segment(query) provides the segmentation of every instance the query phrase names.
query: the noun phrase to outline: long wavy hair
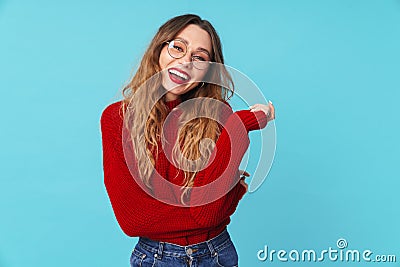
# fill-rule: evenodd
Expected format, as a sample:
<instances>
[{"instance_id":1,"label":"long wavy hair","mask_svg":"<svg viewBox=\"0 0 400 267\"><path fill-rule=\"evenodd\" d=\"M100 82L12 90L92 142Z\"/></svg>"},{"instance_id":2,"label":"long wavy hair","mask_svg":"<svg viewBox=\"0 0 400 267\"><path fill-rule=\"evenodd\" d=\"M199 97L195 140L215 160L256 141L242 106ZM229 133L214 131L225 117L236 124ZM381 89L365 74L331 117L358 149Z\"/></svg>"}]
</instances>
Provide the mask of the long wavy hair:
<instances>
[{"instance_id":1,"label":"long wavy hair","mask_svg":"<svg viewBox=\"0 0 400 267\"><path fill-rule=\"evenodd\" d=\"M160 141L163 136L162 127L169 112L168 108L165 103L165 96L159 98L161 83L161 79L154 79L154 75L160 72L159 59L161 51L167 41L173 40L186 26L193 24L208 32L211 39L212 49L211 61L224 64L221 41L216 31L210 22L192 14L187 14L172 18L161 26L149 45L135 74L128 84L124 86L122 93L124 97L122 107L125 125L129 130L139 168L140 179L151 190L150 178L154 170L155 163L157 159L153 157L153 153L158 156ZM194 102L192 110L181 114L179 121L185 121L189 118L194 118L184 124L179 123L178 139L174 146L172 155L175 166L184 172L184 181L182 185L181 203L185 203L198 172L205 167L212 152L216 141L221 131L221 125L216 121L209 118L218 118L220 109L211 106L208 102ZM202 97L214 99L225 103L233 94L234 85L231 76L223 66L218 73L209 71L206 75L216 76L207 78L218 83L205 83L192 89L181 96L181 101ZM208 116L198 118L194 115L200 110ZM215 142L202 142L208 139ZM144 146L134 144L145 144ZM176 177L180 174L178 170ZM145 82L151 80L153 82Z\"/></svg>"}]
</instances>

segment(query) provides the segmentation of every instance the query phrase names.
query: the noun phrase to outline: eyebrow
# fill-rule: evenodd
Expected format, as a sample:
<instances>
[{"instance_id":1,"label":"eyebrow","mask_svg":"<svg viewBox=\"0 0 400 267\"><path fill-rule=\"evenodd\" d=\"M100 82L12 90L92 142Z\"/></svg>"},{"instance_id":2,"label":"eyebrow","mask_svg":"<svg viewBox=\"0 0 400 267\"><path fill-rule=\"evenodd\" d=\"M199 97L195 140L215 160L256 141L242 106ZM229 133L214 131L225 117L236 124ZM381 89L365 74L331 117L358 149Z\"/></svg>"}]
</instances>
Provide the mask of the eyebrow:
<instances>
[{"instance_id":1,"label":"eyebrow","mask_svg":"<svg viewBox=\"0 0 400 267\"><path fill-rule=\"evenodd\" d=\"M201 51L206 52L211 58L211 53L206 49L202 47L200 47L196 49L198 50L196 51ZM182 41L187 45L188 45L188 41L185 39L181 37L177 37L176 39L178 39Z\"/></svg>"}]
</instances>

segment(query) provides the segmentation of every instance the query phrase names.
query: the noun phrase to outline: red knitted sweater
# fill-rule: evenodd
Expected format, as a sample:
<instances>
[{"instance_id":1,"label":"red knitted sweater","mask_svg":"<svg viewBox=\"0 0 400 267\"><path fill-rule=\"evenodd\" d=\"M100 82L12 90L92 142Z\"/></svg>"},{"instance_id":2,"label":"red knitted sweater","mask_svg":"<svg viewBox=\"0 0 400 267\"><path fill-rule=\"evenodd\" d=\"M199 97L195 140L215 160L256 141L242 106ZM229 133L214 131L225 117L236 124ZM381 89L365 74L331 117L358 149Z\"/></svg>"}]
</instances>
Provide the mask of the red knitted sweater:
<instances>
[{"instance_id":1,"label":"red knitted sweater","mask_svg":"<svg viewBox=\"0 0 400 267\"><path fill-rule=\"evenodd\" d=\"M230 217L236 209L239 201L245 193L245 187L238 183L224 196L208 204L197 206L180 207L162 202L150 196L136 182L128 168L124 155L122 140L122 130L123 122L121 106L121 100L106 107L101 116L101 123L103 154L104 182L116 218L123 231L129 236L139 236L180 245L187 245L202 242L216 236L223 231L230 221ZM211 157L212 161L206 167L196 175L194 187L206 185L222 175L222 179L228 180L239 176L238 168L249 144L248 132L266 127L267 118L263 111L252 112L248 110L240 110L229 115L218 138L215 148L216 154ZM170 163L163 152L160 152L156 161L155 168L163 178L175 177L177 171L182 181L184 173ZM179 100L165 102L170 110L179 104ZM203 198L203 193L191 196L197 200ZM235 144L231 148L231 139Z\"/></svg>"}]
</instances>

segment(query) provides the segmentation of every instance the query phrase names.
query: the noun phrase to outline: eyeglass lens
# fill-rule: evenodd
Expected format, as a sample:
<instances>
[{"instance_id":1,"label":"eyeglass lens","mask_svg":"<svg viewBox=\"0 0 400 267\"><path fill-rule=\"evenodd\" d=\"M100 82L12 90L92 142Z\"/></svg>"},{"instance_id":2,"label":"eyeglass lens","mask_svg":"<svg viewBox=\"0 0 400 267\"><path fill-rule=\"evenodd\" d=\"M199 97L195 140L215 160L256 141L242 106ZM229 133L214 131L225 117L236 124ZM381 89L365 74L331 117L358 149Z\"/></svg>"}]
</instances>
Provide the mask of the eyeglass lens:
<instances>
[{"instance_id":1,"label":"eyeglass lens","mask_svg":"<svg viewBox=\"0 0 400 267\"><path fill-rule=\"evenodd\" d=\"M168 52L170 56L177 59L181 58L186 55L187 51L187 46L183 41L177 40L173 40L168 43ZM192 55L192 60L194 67L198 68L199 69L206 69L210 60L209 56L206 52L202 51L195 51Z\"/></svg>"}]
</instances>

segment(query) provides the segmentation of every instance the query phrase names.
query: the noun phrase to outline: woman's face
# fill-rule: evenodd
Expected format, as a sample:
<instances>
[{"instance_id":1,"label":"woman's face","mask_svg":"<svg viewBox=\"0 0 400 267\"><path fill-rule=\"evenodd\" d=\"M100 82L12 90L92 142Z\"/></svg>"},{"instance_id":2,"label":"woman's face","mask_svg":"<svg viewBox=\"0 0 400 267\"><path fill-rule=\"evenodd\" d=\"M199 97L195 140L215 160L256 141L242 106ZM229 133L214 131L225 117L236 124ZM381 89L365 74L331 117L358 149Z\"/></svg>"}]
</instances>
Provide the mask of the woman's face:
<instances>
[{"instance_id":1,"label":"woman's face","mask_svg":"<svg viewBox=\"0 0 400 267\"><path fill-rule=\"evenodd\" d=\"M167 89L166 100L169 101L177 99L181 95L189 91L197 86L207 72L207 68L196 68L196 64L191 63L192 59L198 61L210 61L211 59L212 48L211 39L208 33L196 25L191 24L184 28L174 39L175 40L179 39L181 44L186 44L187 50L186 54L180 58L175 58L170 55L168 51L168 45L165 45L161 51L159 59L159 65L162 70L162 84L165 89ZM170 49L176 49L181 50L181 47L177 46L170 47Z\"/></svg>"}]
</instances>

